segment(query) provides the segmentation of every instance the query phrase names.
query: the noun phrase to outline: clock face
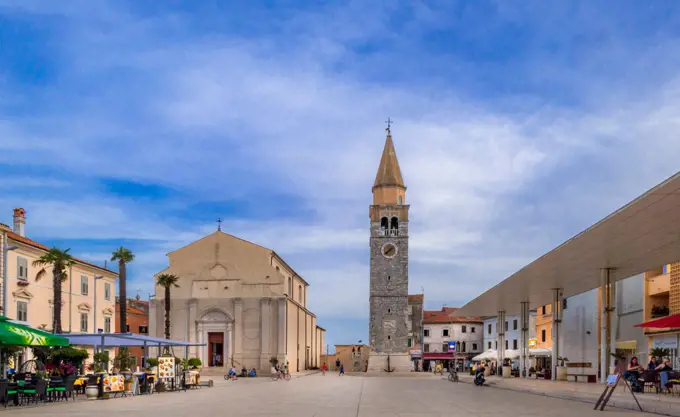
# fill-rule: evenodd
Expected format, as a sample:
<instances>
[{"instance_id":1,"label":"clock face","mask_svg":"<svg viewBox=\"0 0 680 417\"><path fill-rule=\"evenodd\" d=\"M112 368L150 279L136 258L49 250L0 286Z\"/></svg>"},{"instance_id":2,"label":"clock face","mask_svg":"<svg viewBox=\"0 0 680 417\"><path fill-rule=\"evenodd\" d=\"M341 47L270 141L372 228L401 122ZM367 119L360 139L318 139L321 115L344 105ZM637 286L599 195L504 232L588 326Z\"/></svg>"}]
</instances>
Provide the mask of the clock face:
<instances>
[{"instance_id":1,"label":"clock face","mask_svg":"<svg viewBox=\"0 0 680 417\"><path fill-rule=\"evenodd\" d=\"M390 243L386 243L382 248L382 253L384 257L389 258L393 258L397 253L397 248L394 244Z\"/></svg>"}]
</instances>

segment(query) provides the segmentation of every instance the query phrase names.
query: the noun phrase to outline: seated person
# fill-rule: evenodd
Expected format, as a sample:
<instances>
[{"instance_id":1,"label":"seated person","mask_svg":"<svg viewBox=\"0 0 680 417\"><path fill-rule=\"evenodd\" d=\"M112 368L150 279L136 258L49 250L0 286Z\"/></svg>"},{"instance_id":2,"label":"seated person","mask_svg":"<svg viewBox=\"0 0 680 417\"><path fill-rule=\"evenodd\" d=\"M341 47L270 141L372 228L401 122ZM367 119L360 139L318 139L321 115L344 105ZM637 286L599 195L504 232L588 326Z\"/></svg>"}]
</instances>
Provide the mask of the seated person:
<instances>
[{"instance_id":1,"label":"seated person","mask_svg":"<svg viewBox=\"0 0 680 417\"><path fill-rule=\"evenodd\" d=\"M230 376L232 376L232 371L231 367L228 371L227 375Z\"/></svg>"},{"instance_id":2,"label":"seated person","mask_svg":"<svg viewBox=\"0 0 680 417\"><path fill-rule=\"evenodd\" d=\"M252 368L250 372L250 377L256 377L256 372L255 368Z\"/></svg>"},{"instance_id":3,"label":"seated person","mask_svg":"<svg viewBox=\"0 0 680 417\"><path fill-rule=\"evenodd\" d=\"M638 380L640 376L640 372L644 369L639 365L638 358L634 356L631 360L626 370L623 374L624 378L625 378L629 381L631 385L631 389L635 392L642 392L640 384Z\"/></svg>"},{"instance_id":4,"label":"seated person","mask_svg":"<svg viewBox=\"0 0 680 417\"><path fill-rule=\"evenodd\" d=\"M246 377L248 374L248 372L244 366L241 371L241 375L242 377Z\"/></svg>"},{"instance_id":5,"label":"seated person","mask_svg":"<svg viewBox=\"0 0 680 417\"><path fill-rule=\"evenodd\" d=\"M668 376L668 372L673 370L672 367L671 362L669 358L665 358L664 360L660 361L660 363L654 370L659 373L660 385L662 389L667 388L669 378Z\"/></svg>"}]
</instances>

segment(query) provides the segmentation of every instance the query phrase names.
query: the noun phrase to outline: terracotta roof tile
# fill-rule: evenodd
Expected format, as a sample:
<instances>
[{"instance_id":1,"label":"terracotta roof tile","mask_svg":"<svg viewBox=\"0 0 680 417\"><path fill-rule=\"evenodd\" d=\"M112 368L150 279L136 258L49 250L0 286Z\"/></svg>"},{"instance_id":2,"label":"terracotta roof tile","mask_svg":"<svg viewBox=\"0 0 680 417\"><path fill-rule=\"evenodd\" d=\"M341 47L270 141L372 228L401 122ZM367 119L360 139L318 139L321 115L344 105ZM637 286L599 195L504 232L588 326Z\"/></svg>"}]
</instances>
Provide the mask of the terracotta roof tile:
<instances>
[{"instance_id":1,"label":"terracotta roof tile","mask_svg":"<svg viewBox=\"0 0 680 417\"><path fill-rule=\"evenodd\" d=\"M9 239L28 245L41 250L48 251L51 249L47 246L42 244L25 237L20 236L12 231L8 231L7 234ZM111 273L118 276L118 273L94 264L74 257L74 261L86 265Z\"/></svg>"},{"instance_id":2,"label":"terracotta roof tile","mask_svg":"<svg viewBox=\"0 0 680 417\"><path fill-rule=\"evenodd\" d=\"M423 323L428 324L462 323L483 323L482 317L458 316L451 314L458 310L458 308L453 308L445 307L440 310L425 310L423 313Z\"/></svg>"}]
</instances>

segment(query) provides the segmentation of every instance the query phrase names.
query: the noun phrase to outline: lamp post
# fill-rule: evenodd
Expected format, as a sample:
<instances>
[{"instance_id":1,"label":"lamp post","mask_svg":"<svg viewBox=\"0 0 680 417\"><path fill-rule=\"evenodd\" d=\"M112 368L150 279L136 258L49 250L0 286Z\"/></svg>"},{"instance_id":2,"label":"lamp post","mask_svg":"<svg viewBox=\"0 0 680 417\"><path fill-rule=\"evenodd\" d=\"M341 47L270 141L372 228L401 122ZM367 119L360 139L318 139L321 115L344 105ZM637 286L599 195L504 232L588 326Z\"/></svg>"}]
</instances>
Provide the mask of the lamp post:
<instances>
[{"instance_id":1,"label":"lamp post","mask_svg":"<svg viewBox=\"0 0 680 417\"><path fill-rule=\"evenodd\" d=\"M105 277L101 275L94 275L94 333L98 333L97 328L97 280L102 279Z\"/></svg>"}]
</instances>

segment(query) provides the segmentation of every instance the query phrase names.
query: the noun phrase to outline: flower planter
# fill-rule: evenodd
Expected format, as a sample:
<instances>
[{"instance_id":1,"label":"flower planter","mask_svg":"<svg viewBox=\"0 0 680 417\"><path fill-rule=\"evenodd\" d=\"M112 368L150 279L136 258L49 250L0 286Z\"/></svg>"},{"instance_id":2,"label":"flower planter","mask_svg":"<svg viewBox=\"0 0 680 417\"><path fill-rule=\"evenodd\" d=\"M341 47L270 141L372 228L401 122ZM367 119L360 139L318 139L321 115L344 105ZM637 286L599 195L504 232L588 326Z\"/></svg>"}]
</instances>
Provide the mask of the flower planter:
<instances>
[{"instance_id":1,"label":"flower planter","mask_svg":"<svg viewBox=\"0 0 680 417\"><path fill-rule=\"evenodd\" d=\"M558 381L567 381L567 369L569 369L565 366L557 366L556 369L556 378L554 378Z\"/></svg>"},{"instance_id":2,"label":"flower planter","mask_svg":"<svg viewBox=\"0 0 680 417\"><path fill-rule=\"evenodd\" d=\"M99 392L99 387L95 386L87 386L85 389L86 398L89 400L96 400L98 396Z\"/></svg>"},{"instance_id":3,"label":"flower planter","mask_svg":"<svg viewBox=\"0 0 680 417\"><path fill-rule=\"evenodd\" d=\"M502 377L505 378L511 378L512 376L512 367L510 366L503 366L502 369Z\"/></svg>"}]
</instances>

